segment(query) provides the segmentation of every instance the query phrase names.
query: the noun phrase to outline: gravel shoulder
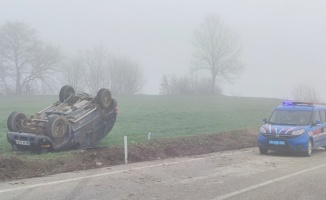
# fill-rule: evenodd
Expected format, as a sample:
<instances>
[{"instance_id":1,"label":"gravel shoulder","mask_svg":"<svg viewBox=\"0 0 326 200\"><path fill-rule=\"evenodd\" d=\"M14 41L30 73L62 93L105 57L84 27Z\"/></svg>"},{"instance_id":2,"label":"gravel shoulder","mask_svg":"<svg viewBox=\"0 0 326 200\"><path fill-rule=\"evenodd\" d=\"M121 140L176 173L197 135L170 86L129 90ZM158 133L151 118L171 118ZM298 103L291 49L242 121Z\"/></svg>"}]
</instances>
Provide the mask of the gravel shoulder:
<instances>
[{"instance_id":1,"label":"gravel shoulder","mask_svg":"<svg viewBox=\"0 0 326 200\"><path fill-rule=\"evenodd\" d=\"M28 159L25 153L19 153L14 156L6 157L0 155L0 181L16 180L34 177L40 177L55 174L74 171L106 167L110 166L119 165L124 163L124 151L123 147L108 147L104 148L70 151L68 156L52 156L46 159ZM175 138L171 139L164 139L154 140L141 144L133 145L129 146L128 162L132 163L155 160L160 160L170 158L191 156L231 150L237 150L257 146L257 131L252 129L241 130L209 135L199 135Z\"/></svg>"}]
</instances>

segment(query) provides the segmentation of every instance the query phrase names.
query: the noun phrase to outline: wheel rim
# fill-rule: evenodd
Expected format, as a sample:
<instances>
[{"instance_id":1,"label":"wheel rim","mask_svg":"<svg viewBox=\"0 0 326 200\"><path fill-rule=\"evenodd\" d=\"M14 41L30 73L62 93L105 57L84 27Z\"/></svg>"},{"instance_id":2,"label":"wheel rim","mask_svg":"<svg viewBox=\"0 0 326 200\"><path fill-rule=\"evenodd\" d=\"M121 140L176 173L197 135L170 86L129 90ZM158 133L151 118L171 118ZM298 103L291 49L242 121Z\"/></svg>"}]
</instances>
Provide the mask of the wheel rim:
<instances>
[{"instance_id":1,"label":"wheel rim","mask_svg":"<svg viewBox=\"0 0 326 200\"><path fill-rule=\"evenodd\" d=\"M54 135L56 138L61 137L63 136L65 131L64 128L64 123L63 121L59 121L55 123L54 130Z\"/></svg>"},{"instance_id":2,"label":"wheel rim","mask_svg":"<svg viewBox=\"0 0 326 200\"><path fill-rule=\"evenodd\" d=\"M24 118L22 117L18 117L15 121L15 126L18 128L20 128L22 124Z\"/></svg>"},{"instance_id":3,"label":"wheel rim","mask_svg":"<svg viewBox=\"0 0 326 200\"><path fill-rule=\"evenodd\" d=\"M105 105L109 105L111 97L110 99L110 97L109 92L106 91L103 95L103 104Z\"/></svg>"},{"instance_id":4,"label":"wheel rim","mask_svg":"<svg viewBox=\"0 0 326 200\"><path fill-rule=\"evenodd\" d=\"M65 94L64 98L65 100L69 98L67 97L71 97L69 96L71 95L75 92L74 91L70 89L71 90L68 90Z\"/></svg>"}]
</instances>

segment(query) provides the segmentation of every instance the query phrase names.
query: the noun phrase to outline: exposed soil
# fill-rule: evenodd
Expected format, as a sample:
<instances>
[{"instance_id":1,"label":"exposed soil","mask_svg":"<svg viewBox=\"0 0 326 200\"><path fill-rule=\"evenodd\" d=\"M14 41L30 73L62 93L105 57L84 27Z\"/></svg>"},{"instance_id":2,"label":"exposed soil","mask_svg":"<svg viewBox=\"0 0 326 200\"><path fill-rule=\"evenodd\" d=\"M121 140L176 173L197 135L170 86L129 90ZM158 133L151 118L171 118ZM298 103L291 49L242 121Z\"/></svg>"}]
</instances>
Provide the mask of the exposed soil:
<instances>
[{"instance_id":1,"label":"exposed soil","mask_svg":"<svg viewBox=\"0 0 326 200\"><path fill-rule=\"evenodd\" d=\"M233 150L257 146L257 135L256 130L244 130L240 131L234 131L212 135L199 135L167 139L152 140L143 144L132 145L128 147L128 161L129 163L176 157L188 156L229 150ZM0 156L0 181L15 180L26 178L49 175L59 173L96 168L104 167L122 164L124 163L124 147L109 147L107 148L102 148L74 151L72 152L70 156L43 160L41 159L27 159L25 154L8 157Z\"/></svg>"}]
</instances>

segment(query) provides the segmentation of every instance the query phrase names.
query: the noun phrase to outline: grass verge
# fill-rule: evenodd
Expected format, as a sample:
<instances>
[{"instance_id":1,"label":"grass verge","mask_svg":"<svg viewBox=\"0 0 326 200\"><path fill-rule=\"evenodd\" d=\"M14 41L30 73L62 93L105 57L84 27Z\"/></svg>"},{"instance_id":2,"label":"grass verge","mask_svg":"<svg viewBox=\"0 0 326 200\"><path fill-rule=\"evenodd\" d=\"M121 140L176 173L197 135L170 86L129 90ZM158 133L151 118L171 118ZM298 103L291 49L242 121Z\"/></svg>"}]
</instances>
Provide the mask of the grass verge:
<instances>
[{"instance_id":1,"label":"grass verge","mask_svg":"<svg viewBox=\"0 0 326 200\"><path fill-rule=\"evenodd\" d=\"M5 181L22 179L26 178L44 176L59 173L103 167L124 164L124 151L123 147L111 147L109 148L104 148L85 150L80 150L63 153L52 153L44 155L35 156L27 155L24 153L13 156L0 156L0 181ZM162 159L173 157L179 157L203 154L228 150L234 150L257 146L257 134L251 129L239 131L231 131L217 134L185 136L176 138L168 138L151 140L141 144L135 144L130 146L128 155L129 163L153 160Z\"/></svg>"}]
</instances>

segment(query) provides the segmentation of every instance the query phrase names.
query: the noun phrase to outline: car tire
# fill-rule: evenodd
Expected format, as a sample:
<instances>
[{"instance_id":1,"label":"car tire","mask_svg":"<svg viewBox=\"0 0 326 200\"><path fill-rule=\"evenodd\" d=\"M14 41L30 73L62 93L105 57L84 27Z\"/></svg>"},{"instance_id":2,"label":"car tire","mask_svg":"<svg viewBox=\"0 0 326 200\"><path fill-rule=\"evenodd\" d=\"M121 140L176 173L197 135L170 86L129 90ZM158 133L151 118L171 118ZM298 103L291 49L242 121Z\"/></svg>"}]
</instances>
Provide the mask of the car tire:
<instances>
[{"instance_id":1,"label":"car tire","mask_svg":"<svg viewBox=\"0 0 326 200\"><path fill-rule=\"evenodd\" d=\"M69 85L66 85L62 87L59 93L59 98L60 102L64 102L72 93L74 96L75 92L75 91L73 87Z\"/></svg>"},{"instance_id":2,"label":"car tire","mask_svg":"<svg viewBox=\"0 0 326 200\"><path fill-rule=\"evenodd\" d=\"M7 124L8 130L12 132L17 132L22 130L20 130L21 122L22 124L24 120L27 119L26 115L22 113L18 112L12 112L9 116L7 120Z\"/></svg>"},{"instance_id":3,"label":"car tire","mask_svg":"<svg viewBox=\"0 0 326 200\"><path fill-rule=\"evenodd\" d=\"M47 134L50 138L55 139L61 139L66 138L68 134L67 133L67 124L66 120L63 116L59 116L55 115L56 116L49 116L49 120L47 126Z\"/></svg>"},{"instance_id":4,"label":"car tire","mask_svg":"<svg viewBox=\"0 0 326 200\"><path fill-rule=\"evenodd\" d=\"M312 153L312 141L310 138L307 145L307 148L304 154L306 157L310 157Z\"/></svg>"},{"instance_id":5,"label":"car tire","mask_svg":"<svg viewBox=\"0 0 326 200\"><path fill-rule=\"evenodd\" d=\"M104 109L108 109L110 105L112 100L111 96L111 92L107 89L103 88L99 90L96 97L96 101L100 106L100 108Z\"/></svg>"},{"instance_id":6,"label":"car tire","mask_svg":"<svg viewBox=\"0 0 326 200\"><path fill-rule=\"evenodd\" d=\"M268 153L268 149L263 148L259 148L260 153L263 154L267 154Z\"/></svg>"}]
</instances>

